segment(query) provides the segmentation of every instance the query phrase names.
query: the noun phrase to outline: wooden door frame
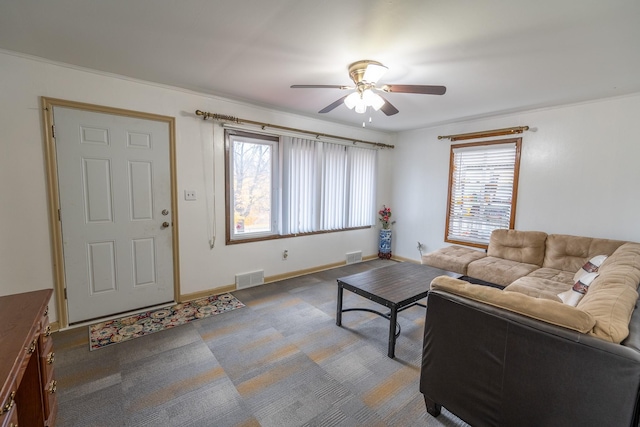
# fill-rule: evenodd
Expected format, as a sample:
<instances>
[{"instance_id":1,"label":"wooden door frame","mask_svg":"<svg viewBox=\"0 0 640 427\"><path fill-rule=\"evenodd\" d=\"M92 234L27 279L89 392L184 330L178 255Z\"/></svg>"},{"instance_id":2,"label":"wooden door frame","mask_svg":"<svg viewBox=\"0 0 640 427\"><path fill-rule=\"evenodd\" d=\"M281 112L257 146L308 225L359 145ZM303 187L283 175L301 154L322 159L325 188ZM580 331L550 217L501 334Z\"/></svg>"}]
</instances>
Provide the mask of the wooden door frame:
<instances>
[{"instance_id":1,"label":"wooden door frame","mask_svg":"<svg viewBox=\"0 0 640 427\"><path fill-rule=\"evenodd\" d=\"M161 115L67 100L45 97L41 97L41 103L43 111L45 157L50 229L54 275L54 286L59 328L63 329L69 327L66 293L66 285L61 223L59 216L60 203L59 198L58 167L54 134L54 127L53 107L59 107L72 108L87 111L156 121L168 124L169 128L169 164L170 168L172 223L173 280L174 286L174 300L179 302L180 291L178 212L175 130L175 117Z\"/></svg>"}]
</instances>

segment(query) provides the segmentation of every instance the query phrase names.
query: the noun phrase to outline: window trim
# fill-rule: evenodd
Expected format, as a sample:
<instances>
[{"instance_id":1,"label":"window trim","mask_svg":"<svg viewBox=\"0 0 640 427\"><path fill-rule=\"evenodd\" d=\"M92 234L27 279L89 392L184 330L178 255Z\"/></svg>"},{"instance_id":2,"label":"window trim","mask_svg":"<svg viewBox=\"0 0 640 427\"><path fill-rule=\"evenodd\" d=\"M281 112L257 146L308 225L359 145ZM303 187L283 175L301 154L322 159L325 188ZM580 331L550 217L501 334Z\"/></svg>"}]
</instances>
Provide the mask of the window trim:
<instances>
[{"instance_id":1,"label":"window trim","mask_svg":"<svg viewBox=\"0 0 640 427\"><path fill-rule=\"evenodd\" d=\"M451 212L451 201L453 186L454 156L454 149L459 148L478 146L497 146L503 144L515 144L514 174L512 191L511 196L511 207L509 223L509 229L514 229L515 224L518 189L519 173L521 153L522 138L511 138L507 139L502 139L472 143L454 144L450 145L449 179L448 182L448 192L446 208L447 209L444 236L444 242L479 248L488 249L488 244L452 239L449 238L449 231Z\"/></svg>"}]
</instances>

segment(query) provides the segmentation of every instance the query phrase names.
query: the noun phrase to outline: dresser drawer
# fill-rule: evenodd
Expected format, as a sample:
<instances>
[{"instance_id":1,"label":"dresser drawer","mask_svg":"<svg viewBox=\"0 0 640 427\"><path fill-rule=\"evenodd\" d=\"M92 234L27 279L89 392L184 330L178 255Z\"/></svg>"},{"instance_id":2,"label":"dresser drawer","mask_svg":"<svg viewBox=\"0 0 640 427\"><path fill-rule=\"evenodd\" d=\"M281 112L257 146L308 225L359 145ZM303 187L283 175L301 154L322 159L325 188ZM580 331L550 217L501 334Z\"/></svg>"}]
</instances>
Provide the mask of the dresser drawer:
<instances>
[{"instance_id":1,"label":"dresser drawer","mask_svg":"<svg viewBox=\"0 0 640 427\"><path fill-rule=\"evenodd\" d=\"M40 355L41 374L43 379L47 379L52 376L54 368L55 359L56 355L53 349L53 341L49 338L46 343L42 348Z\"/></svg>"},{"instance_id":2,"label":"dresser drawer","mask_svg":"<svg viewBox=\"0 0 640 427\"><path fill-rule=\"evenodd\" d=\"M48 316L44 316L41 323L40 344L40 348L44 348L48 342L52 341L51 336L51 327L49 323L49 319Z\"/></svg>"},{"instance_id":3,"label":"dresser drawer","mask_svg":"<svg viewBox=\"0 0 640 427\"><path fill-rule=\"evenodd\" d=\"M18 427L18 415L16 407L15 406L8 411L10 412L3 414L5 415L0 416L0 426L3 427Z\"/></svg>"},{"instance_id":4,"label":"dresser drawer","mask_svg":"<svg viewBox=\"0 0 640 427\"><path fill-rule=\"evenodd\" d=\"M52 375L48 380L45 385L43 392L44 414L45 419L48 420L55 417L57 410L57 382Z\"/></svg>"},{"instance_id":5,"label":"dresser drawer","mask_svg":"<svg viewBox=\"0 0 640 427\"><path fill-rule=\"evenodd\" d=\"M18 415L16 405L14 400L15 392L11 392L13 393L5 399L5 401L0 403L1 407L0 408L0 427L18 427Z\"/></svg>"}]
</instances>

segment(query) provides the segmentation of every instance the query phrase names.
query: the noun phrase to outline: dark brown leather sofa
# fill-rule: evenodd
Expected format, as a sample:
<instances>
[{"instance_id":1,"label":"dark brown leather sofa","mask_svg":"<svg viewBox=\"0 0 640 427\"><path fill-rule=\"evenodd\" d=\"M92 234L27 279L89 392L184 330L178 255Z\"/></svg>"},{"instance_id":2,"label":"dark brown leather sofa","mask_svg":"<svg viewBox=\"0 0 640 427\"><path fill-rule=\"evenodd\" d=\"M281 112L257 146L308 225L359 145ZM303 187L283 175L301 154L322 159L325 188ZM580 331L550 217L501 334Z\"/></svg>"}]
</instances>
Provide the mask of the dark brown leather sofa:
<instances>
[{"instance_id":1,"label":"dark brown leather sofa","mask_svg":"<svg viewBox=\"0 0 640 427\"><path fill-rule=\"evenodd\" d=\"M640 375L640 312L637 301L629 326L629 335L619 344L555 325L442 290L433 290L428 294L420 385L429 414L437 416L442 406L473 426L637 426L639 419Z\"/></svg>"}]
</instances>

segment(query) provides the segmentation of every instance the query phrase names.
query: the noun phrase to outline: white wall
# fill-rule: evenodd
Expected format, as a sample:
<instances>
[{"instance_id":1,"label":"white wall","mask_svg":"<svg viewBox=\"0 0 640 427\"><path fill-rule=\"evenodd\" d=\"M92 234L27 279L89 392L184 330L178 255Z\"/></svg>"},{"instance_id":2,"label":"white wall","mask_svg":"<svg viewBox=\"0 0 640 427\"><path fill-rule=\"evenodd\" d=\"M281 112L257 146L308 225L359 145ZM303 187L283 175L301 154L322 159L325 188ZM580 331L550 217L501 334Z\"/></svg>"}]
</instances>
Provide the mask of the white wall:
<instances>
[{"instance_id":1,"label":"white wall","mask_svg":"<svg viewBox=\"0 0 640 427\"><path fill-rule=\"evenodd\" d=\"M429 252L447 245L444 240L450 147L450 140L438 140L436 136L528 125L537 131L522 133L523 141L515 229L531 230L625 240L640 241L640 227L637 222L640 211L640 138L635 127L640 115L640 93L633 96L615 98L488 119L471 121L400 133L394 152L392 198L396 223L394 235L394 254L407 258L418 260L417 241L425 243Z\"/></svg>"},{"instance_id":2,"label":"white wall","mask_svg":"<svg viewBox=\"0 0 640 427\"><path fill-rule=\"evenodd\" d=\"M377 142L393 143L394 136L369 129L345 126L158 85L58 65L0 51L0 222L0 295L4 295L54 287L50 235L47 213L47 199L40 97L45 96L176 117L177 169L177 183L179 195L179 210L181 293L186 295L233 284L235 274L264 268L266 277L344 261L346 252L362 250L364 256L376 254L377 248L377 228L228 246L224 245L224 166L222 128L193 115L196 109L235 116L251 120ZM390 202L389 178L391 150L381 150L379 159L380 169L378 195L378 205ZM213 204L213 179L215 175L216 246L211 250L208 243L212 220L207 208ZM184 189L196 190L199 196L197 201L183 201ZM282 262L281 255L283 249L289 249L289 259ZM55 305L51 304L52 320L56 320Z\"/></svg>"}]
</instances>

